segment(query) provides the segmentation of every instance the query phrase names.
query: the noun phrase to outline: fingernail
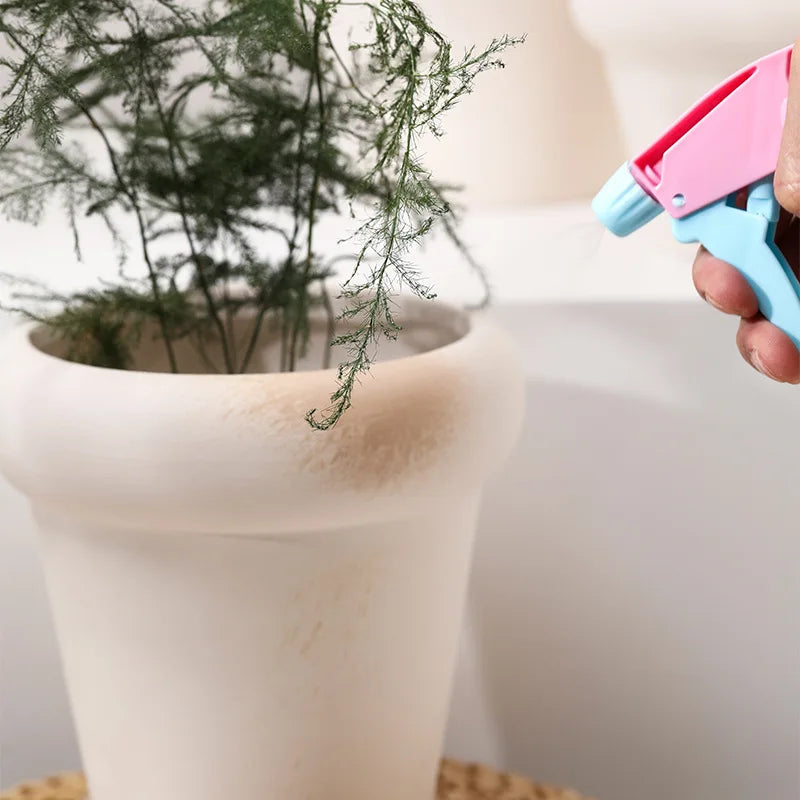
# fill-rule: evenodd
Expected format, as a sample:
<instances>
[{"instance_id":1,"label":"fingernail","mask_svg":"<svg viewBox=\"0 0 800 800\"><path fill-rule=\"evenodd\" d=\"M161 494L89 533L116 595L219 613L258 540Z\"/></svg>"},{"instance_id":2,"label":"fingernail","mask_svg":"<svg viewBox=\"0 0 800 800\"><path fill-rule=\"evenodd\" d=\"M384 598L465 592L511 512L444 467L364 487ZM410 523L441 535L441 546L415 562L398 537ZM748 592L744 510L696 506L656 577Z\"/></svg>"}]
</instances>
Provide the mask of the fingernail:
<instances>
[{"instance_id":1,"label":"fingernail","mask_svg":"<svg viewBox=\"0 0 800 800\"><path fill-rule=\"evenodd\" d=\"M750 362L754 368L767 377L773 380L779 380L764 364L756 348L749 352L749 358Z\"/></svg>"},{"instance_id":2,"label":"fingernail","mask_svg":"<svg viewBox=\"0 0 800 800\"><path fill-rule=\"evenodd\" d=\"M725 313L725 310L720 302L715 299L713 295L706 293L704 297L706 301L714 308L719 311Z\"/></svg>"}]
</instances>

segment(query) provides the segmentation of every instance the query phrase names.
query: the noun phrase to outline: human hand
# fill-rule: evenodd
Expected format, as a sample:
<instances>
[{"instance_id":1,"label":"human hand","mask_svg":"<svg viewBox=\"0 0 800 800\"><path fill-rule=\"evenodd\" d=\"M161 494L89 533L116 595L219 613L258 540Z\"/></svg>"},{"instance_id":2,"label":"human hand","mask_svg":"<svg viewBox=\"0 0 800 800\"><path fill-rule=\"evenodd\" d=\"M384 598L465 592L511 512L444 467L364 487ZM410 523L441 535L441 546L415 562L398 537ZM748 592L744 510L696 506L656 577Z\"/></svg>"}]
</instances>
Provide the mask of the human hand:
<instances>
[{"instance_id":1,"label":"human hand","mask_svg":"<svg viewBox=\"0 0 800 800\"><path fill-rule=\"evenodd\" d=\"M778 382L800 384L800 353L788 337L760 315L756 297L744 278L734 267L714 257L701 247L694 262L693 278L696 289L709 304L723 312L741 317L736 339L739 350L745 360L760 372ZM775 179L775 195L783 209L776 236L776 242L797 275L800 268L800 159L800 58L794 58L791 70L786 121ZM795 50L800 55L800 39Z\"/></svg>"}]
</instances>

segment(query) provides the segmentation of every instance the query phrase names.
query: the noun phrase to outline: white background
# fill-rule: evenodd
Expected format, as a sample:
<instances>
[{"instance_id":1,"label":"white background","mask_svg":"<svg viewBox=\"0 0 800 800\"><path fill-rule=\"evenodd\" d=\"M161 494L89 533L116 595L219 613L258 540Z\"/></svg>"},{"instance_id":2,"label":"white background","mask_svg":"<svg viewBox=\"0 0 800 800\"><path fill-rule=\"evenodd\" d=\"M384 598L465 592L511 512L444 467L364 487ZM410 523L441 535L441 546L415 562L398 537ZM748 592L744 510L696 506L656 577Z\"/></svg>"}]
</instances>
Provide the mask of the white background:
<instances>
[{"instance_id":1,"label":"white background","mask_svg":"<svg viewBox=\"0 0 800 800\"><path fill-rule=\"evenodd\" d=\"M800 480L797 389L771 385L740 363L732 343L735 323L717 316L692 295L689 274L691 249L670 244L664 218L629 241L598 240L584 202L551 204L588 193L621 160L623 151L598 55L579 41L561 0L513 0L492 4L492 28L532 31L528 47L502 76L517 103L491 90L454 118L451 138L431 153L443 170L463 175L472 207L464 232L491 270L496 288L495 313L518 339L528 375L528 413L521 441L511 460L486 493L447 744L449 753L519 770L611 800L795 800L800 794L800 596L795 488ZM78 764L32 530L23 499L0 482L0 762L3 784ZM62 228L55 223L35 231L7 225L0 227L6 266L77 284L107 261L101 244L84 267L72 266ZM446 249L435 246L423 257L446 297L468 293ZM472 38L491 34L477 4L457 4L475 13L452 15L451 0L428 3ZM555 59L578 66L583 82L565 69L542 72ZM509 147L495 148L499 107ZM592 108L591 136L583 112Z\"/></svg>"}]
</instances>

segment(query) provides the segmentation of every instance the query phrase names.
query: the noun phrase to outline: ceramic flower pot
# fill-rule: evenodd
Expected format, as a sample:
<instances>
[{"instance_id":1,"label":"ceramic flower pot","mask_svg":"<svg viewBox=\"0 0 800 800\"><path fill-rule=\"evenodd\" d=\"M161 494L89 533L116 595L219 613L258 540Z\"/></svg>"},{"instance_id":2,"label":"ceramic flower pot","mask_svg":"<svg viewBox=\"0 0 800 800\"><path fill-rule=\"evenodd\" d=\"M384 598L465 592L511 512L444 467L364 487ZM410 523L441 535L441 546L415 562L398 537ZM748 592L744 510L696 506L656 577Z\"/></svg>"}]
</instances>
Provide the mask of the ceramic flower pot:
<instances>
[{"instance_id":1,"label":"ceramic flower pot","mask_svg":"<svg viewBox=\"0 0 800 800\"><path fill-rule=\"evenodd\" d=\"M93 800L219 800L224 797L269 800L375 800L420 800L431 796L443 734L481 488L489 474L509 452L522 417L523 383L515 352L504 334L487 321L433 303L409 302L403 313L405 346L417 352L378 363L359 389L352 411L329 433L313 432L302 419L306 408L324 402L334 384L332 371L241 375L165 374L152 359L135 372L99 369L62 361L42 330L25 326L11 334L0 351L0 467L29 498L36 518L69 689Z\"/></svg>"},{"instance_id":2,"label":"ceramic flower pot","mask_svg":"<svg viewBox=\"0 0 800 800\"><path fill-rule=\"evenodd\" d=\"M577 26L602 54L630 156L651 142L694 102L735 71L763 55L790 44L800 33L800 16L795 0L772 0L766 3L732 3L727 0L672 0L639 0L635 3L625 0L569 0Z\"/></svg>"},{"instance_id":3,"label":"ceramic flower pot","mask_svg":"<svg viewBox=\"0 0 800 800\"><path fill-rule=\"evenodd\" d=\"M476 211L554 202L593 196L597 184L605 178L605 163L623 160L615 118L610 112L611 98L598 53L579 34L562 0L504 0L494 3L483 0L420 0L420 6L454 43L454 58L473 43L486 44L495 36L527 36L525 43L503 54L506 70L487 73L480 77L481 103L464 103L448 113L447 135L425 143L426 160L441 180L465 187L458 199Z\"/></svg>"}]
</instances>

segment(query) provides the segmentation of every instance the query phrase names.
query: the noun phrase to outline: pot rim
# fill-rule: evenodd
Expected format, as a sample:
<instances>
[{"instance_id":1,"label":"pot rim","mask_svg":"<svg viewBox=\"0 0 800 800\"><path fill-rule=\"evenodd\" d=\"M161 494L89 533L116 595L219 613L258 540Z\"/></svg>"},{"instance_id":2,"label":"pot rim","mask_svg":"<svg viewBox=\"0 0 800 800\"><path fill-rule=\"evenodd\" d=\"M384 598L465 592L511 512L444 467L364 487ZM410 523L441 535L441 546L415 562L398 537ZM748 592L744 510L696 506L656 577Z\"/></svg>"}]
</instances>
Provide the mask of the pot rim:
<instances>
[{"instance_id":1,"label":"pot rim","mask_svg":"<svg viewBox=\"0 0 800 800\"><path fill-rule=\"evenodd\" d=\"M39 322L25 322L17 326L4 336L6 343L27 350L26 356L37 360L43 365L59 364L61 368L75 372L84 371L85 375L112 374L117 373L121 376L130 376L172 379L184 379L191 378L218 381L236 379L267 379L291 381L301 376L307 380L320 379L336 379L338 367L303 369L293 371L253 372L242 373L152 370L103 367L72 361L47 351L34 340L39 335L47 336L47 324ZM449 320L449 324L443 324L441 328L451 330L455 338L445 343L431 348L396 356L383 360L378 356L370 366L370 370L377 368L383 369L395 362L424 359L434 353L442 353L466 344L478 333L483 324L484 310L473 310L437 299L429 300L407 295L403 300L397 316L402 328L398 336L402 338L404 330L413 328L414 322L419 323L432 318ZM423 312L411 315L411 319L404 324L403 316L413 309Z\"/></svg>"},{"instance_id":2,"label":"pot rim","mask_svg":"<svg viewBox=\"0 0 800 800\"><path fill-rule=\"evenodd\" d=\"M375 363L358 390L359 398L336 425L321 436L309 426L304 413L316 406L323 412L337 374L335 369L288 373L196 374L115 370L69 362L36 348L30 337L36 325L24 324L0 350L0 468L11 482L30 497L38 514L53 513L91 526L162 531L273 535L409 517L425 508L447 506L477 490L510 449L521 423L524 400L524 379L514 340L485 315L416 299L397 318L409 328L414 318L461 336L437 347ZM427 335L413 344L423 347L431 343Z\"/></svg>"}]
</instances>

